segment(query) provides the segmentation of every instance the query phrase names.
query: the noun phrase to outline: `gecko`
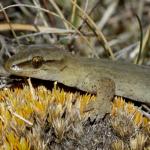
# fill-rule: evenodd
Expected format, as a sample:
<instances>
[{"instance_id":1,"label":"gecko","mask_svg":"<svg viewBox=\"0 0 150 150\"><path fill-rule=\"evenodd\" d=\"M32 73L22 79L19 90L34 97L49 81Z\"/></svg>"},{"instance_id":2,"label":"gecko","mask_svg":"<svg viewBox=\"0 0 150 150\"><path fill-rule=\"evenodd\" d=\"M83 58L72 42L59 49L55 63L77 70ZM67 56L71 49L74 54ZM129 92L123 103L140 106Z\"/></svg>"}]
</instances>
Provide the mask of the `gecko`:
<instances>
[{"instance_id":1,"label":"gecko","mask_svg":"<svg viewBox=\"0 0 150 150\"><path fill-rule=\"evenodd\" d=\"M46 80L56 81L70 87L74 87L83 91L96 94L96 100L89 103L87 106L86 110L93 109L95 115L99 115L102 117L111 110L112 102L114 95L120 96L144 103L150 106L150 67L146 66L138 65L122 62L105 59L89 58L81 56L74 55L70 52L64 51L56 46L43 47L35 46L27 46L21 51L14 55L5 62L5 66L6 71L13 75L29 77Z\"/></svg>"}]
</instances>

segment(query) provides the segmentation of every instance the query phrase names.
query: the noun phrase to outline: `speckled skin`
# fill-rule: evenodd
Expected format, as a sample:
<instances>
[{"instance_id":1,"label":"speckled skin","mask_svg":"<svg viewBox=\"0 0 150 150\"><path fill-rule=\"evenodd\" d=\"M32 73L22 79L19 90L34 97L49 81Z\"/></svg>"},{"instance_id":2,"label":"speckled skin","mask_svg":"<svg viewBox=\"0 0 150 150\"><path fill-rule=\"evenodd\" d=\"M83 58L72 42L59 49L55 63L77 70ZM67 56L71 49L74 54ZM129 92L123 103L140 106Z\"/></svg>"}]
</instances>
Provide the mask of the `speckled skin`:
<instances>
[{"instance_id":1,"label":"speckled skin","mask_svg":"<svg viewBox=\"0 0 150 150\"><path fill-rule=\"evenodd\" d=\"M31 77L36 78L47 80L57 81L64 84L68 86L75 87L81 90L97 94L97 99L94 104L89 105L93 107L102 115L110 111L111 102L110 102L114 95L114 94L132 99L136 101L147 103L150 106L150 67L142 66L120 62L114 62L109 60L99 59L92 59L83 57L75 56L56 47L41 48L36 46L26 47L27 50L22 51L16 54L8 60L5 64L5 69L9 72L14 75ZM42 59L37 68L33 64L32 57L40 56Z\"/></svg>"}]
</instances>

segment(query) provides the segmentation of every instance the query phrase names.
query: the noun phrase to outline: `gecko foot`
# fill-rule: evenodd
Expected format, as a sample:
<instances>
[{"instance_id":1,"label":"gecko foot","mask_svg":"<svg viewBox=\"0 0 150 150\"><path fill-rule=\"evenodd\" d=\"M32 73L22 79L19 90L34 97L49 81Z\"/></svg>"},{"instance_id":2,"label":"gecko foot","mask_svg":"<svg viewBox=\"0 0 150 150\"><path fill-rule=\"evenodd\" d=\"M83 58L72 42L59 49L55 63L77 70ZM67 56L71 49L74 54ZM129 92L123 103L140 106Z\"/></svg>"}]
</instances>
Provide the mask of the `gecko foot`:
<instances>
[{"instance_id":1,"label":"gecko foot","mask_svg":"<svg viewBox=\"0 0 150 150\"><path fill-rule=\"evenodd\" d=\"M99 80L99 83L97 87L97 96L95 101L92 101L87 105L86 110L91 110L91 116L94 117L98 116L98 118L102 118L108 113L110 113L112 104L112 102L111 102L115 94L115 85L114 81L108 78L101 78L103 79Z\"/></svg>"}]
</instances>

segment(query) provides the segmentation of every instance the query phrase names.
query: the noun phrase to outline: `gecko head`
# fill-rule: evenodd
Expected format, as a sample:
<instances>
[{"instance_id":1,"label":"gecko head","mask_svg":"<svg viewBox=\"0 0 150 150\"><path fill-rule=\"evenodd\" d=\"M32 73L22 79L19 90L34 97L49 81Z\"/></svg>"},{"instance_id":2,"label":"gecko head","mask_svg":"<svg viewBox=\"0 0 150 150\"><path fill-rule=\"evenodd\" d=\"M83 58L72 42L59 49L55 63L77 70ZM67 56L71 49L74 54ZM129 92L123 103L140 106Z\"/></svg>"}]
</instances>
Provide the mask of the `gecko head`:
<instances>
[{"instance_id":1,"label":"gecko head","mask_svg":"<svg viewBox=\"0 0 150 150\"><path fill-rule=\"evenodd\" d=\"M7 71L14 75L31 77L38 78L42 79L49 78L49 80L57 80L58 76L66 66L65 64L68 53L61 49L57 47L47 47L45 48L33 47L30 49L20 51L9 59L7 61L4 66Z\"/></svg>"}]
</instances>

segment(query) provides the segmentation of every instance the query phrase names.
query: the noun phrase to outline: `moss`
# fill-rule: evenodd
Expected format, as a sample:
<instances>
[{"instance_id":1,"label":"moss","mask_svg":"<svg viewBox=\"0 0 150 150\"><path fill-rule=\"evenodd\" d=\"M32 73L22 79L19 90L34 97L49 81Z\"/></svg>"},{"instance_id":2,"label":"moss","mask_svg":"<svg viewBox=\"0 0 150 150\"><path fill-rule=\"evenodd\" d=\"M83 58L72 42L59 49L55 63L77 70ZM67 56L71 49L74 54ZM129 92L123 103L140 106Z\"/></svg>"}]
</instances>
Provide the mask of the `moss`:
<instances>
[{"instance_id":1,"label":"moss","mask_svg":"<svg viewBox=\"0 0 150 150\"><path fill-rule=\"evenodd\" d=\"M113 148L122 146L125 147L135 147L135 141L139 141L139 136L137 135L142 135L143 139L142 147L147 146L149 123L148 125L149 120L143 116L133 104L129 104L125 102L122 98L115 98L113 105L111 114L111 118L107 121L105 126L104 121L101 121L102 125L100 130L98 133L100 121L94 122L88 121L88 119L90 112L86 113L82 113L88 102L95 100L95 97L89 94L82 95L82 96L78 93L65 92L64 90L57 87L57 84L54 84L54 88L50 91L43 86L39 86L33 90L30 86L24 85L23 88L17 88L4 89L0 91L0 128L1 136L0 145L2 149L40 149L62 147L62 146L67 147L89 147L91 146L90 142L94 142L98 139L95 145L99 145L101 140L104 143L101 136L102 132L110 132L112 127L111 137L110 144ZM120 142L113 141L114 137L118 139ZM51 142L56 143L51 145ZM73 144L68 145L68 142ZM106 137L109 135L107 133Z\"/></svg>"}]
</instances>

